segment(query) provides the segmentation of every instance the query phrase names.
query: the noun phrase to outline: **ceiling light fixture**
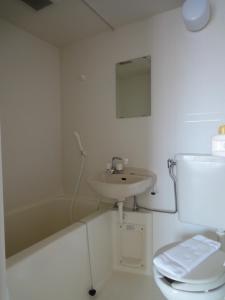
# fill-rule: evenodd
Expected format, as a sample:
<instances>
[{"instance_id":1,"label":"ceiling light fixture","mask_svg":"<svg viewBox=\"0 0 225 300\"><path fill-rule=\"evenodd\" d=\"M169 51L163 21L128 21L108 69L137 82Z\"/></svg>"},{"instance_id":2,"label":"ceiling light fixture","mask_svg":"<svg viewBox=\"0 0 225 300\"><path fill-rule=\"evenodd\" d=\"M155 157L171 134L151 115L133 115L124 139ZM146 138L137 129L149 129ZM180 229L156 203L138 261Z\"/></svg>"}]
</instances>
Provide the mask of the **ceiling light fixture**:
<instances>
[{"instance_id":1,"label":"ceiling light fixture","mask_svg":"<svg viewBox=\"0 0 225 300\"><path fill-rule=\"evenodd\" d=\"M210 17L210 7L209 0L185 0L182 7L182 14L185 26L190 31L198 31L202 29L208 24Z\"/></svg>"}]
</instances>

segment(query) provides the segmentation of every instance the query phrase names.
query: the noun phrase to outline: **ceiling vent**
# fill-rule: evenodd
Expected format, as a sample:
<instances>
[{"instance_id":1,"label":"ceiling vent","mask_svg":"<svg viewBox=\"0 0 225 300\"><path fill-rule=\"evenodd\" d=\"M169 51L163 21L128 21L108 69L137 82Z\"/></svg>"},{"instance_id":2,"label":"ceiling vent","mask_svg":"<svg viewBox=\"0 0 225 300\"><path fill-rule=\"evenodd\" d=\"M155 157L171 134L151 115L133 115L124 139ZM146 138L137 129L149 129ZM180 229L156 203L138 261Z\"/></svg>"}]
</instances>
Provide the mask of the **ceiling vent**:
<instances>
[{"instance_id":1,"label":"ceiling vent","mask_svg":"<svg viewBox=\"0 0 225 300\"><path fill-rule=\"evenodd\" d=\"M49 0L20 0L24 2L31 7L37 11L38 11L52 4L53 3Z\"/></svg>"}]
</instances>

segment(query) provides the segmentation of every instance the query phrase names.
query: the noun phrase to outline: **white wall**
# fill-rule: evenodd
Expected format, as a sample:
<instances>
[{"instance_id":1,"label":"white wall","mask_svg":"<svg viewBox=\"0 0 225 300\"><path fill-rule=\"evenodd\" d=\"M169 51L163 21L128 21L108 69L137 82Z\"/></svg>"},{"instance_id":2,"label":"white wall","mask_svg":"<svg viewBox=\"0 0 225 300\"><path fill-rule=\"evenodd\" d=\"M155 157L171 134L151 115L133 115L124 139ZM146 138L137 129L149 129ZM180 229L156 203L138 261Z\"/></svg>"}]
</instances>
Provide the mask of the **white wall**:
<instances>
[{"instance_id":1,"label":"white wall","mask_svg":"<svg viewBox=\"0 0 225 300\"><path fill-rule=\"evenodd\" d=\"M79 164L79 153L72 134L75 129L79 131L88 154L85 177L94 174L104 168L107 161L111 160L112 156L117 155L129 158L131 166L135 166L146 167L149 163L149 130L151 122L151 118L120 119L116 119L115 94L115 65L117 62L146 55L150 53L150 40L145 38L151 36L151 29L148 21L123 28L114 32L103 34L91 39L85 40L79 44L66 48L63 53L62 60L62 75L63 125L64 147L64 184L66 193L71 193L73 181L77 176L77 171ZM98 197L91 192L83 180L80 192L80 202L93 203ZM87 79L85 82L80 79L80 74L85 74Z\"/></svg>"},{"instance_id":2,"label":"white wall","mask_svg":"<svg viewBox=\"0 0 225 300\"><path fill-rule=\"evenodd\" d=\"M2 125L3 167L5 209L8 212L22 206L51 198L62 193L61 176L61 157L60 104L60 66L59 51L54 47L17 28L0 19L0 34L1 38L0 57L0 117Z\"/></svg>"},{"instance_id":3,"label":"white wall","mask_svg":"<svg viewBox=\"0 0 225 300\"><path fill-rule=\"evenodd\" d=\"M218 126L225 121L225 108L224 104L225 90L224 80L225 76L225 62L224 58L225 42L223 38L225 22L224 18L225 8L225 1L217 0L212 2L212 19L208 26L200 32L194 33L186 31L182 22L179 9L157 16L153 20L153 36L152 71L153 99L153 122L152 141L153 139L152 156L153 168L157 170L160 177L162 195L158 200L161 207L166 203L169 207L169 201L172 202L172 194L169 189L167 171L163 165L167 157L179 152L194 153L210 153L211 139L212 135L216 134ZM154 249L170 241L188 236L195 230L208 230L198 227L182 224L174 217L155 214L154 219ZM154 205L158 207L155 200Z\"/></svg>"},{"instance_id":4,"label":"white wall","mask_svg":"<svg viewBox=\"0 0 225 300\"><path fill-rule=\"evenodd\" d=\"M168 188L168 182L169 178L166 171L165 162L168 156L173 156L176 152L197 153L210 153L211 140L211 136L217 132L217 127L225 121L225 108L224 104L225 90L224 80L225 72L225 68L224 53L225 43L223 38L224 34L224 18L225 6L223 0L212 1L213 11L212 19L208 26L202 31L195 33L188 32L184 27L181 17L179 9L157 16L153 20L152 82L153 112L152 120L153 124L152 131L152 165L154 169L158 170L162 193L159 204L153 203L157 206L162 206L165 200L168 207L172 195Z\"/></svg>"},{"instance_id":5,"label":"white wall","mask_svg":"<svg viewBox=\"0 0 225 300\"><path fill-rule=\"evenodd\" d=\"M180 9L173 10L156 16L151 19L85 40L64 49L62 60L63 104L64 162L64 185L68 195L72 190L72 180L77 175L75 171L79 155L73 140L72 133L74 129L80 131L88 152L88 160L86 170L86 176L91 175L103 169L106 163L114 154L129 158L131 166L150 168L158 175L158 193L154 200L150 199L140 201L151 207L167 209L174 209L173 185L168 175L166 160L178 152L196 152L209 153L211 136L216 133L217 127L225 121L225 108L224 104L225 92L225 62L224 58L225 48L224 34L225 30L225 4L223 0L212 1L213 13L211 21L205 29L196 33L187 32L182 21ZM152 58L152 117L116 120L115 113L115 63L150 54ZM194 226L182 224L172 215L155 214L153 220L155 249L166 242L181 238L196 231L207 230ZM83 182L80 194L80 202L93 203L97 198ZM86 75L86 81L81 81L80 74ZM157 229L159 224L163 235Z\"/></svg>"}]
</instances>

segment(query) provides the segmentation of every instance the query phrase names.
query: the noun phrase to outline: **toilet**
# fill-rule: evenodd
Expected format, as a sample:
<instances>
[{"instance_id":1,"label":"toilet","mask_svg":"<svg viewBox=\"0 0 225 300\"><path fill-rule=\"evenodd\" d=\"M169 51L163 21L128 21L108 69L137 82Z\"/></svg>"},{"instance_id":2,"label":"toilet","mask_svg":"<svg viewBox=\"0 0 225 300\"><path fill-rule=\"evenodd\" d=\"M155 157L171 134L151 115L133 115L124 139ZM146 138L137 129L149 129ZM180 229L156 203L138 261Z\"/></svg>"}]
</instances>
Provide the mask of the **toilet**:
<instances>
[{"instance_id":1,"label":"toilet","mask_svg":"<svg viewBox=\"0 0 225 300\"><path fill-rule=\"evenodd\" d=\"M224 215L225 209L225 158L207 155L191 155L181 154L175 156L176 168L176 185L178 212L178 217L180 221L192 224L204 225L213 228L221 228L225 229L225 219ZM167 274L166 272L153 264L153 273L154 279L158 287L167 300L225 300L225 252L218 250L210 256L190 272L181 278ZM175 246L179 243L173 243L163 247L156 252L154 256L155 257Z\"/></svg>"}]
</instances>

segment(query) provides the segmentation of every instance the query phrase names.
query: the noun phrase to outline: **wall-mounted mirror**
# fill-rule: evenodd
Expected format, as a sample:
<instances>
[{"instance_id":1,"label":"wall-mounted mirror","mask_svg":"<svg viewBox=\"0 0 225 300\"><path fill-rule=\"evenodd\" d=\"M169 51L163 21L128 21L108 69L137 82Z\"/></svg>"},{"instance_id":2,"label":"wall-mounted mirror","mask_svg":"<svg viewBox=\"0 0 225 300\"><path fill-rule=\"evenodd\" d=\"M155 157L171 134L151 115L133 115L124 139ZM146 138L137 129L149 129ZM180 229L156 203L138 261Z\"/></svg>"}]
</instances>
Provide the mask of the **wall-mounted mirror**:
<instances>
[{"instance_id":1,"label":"wall-mounted mirror","mask_svg":"<svg viewBox=\"0 0 225 300\"><path fill-rule=\"evenodd\" d=\"M150 116L151 110L151 60L149 55L145 57L138 58L122 62L116 64L116 114L117 118L125 118L146 116Z\"/></svg>"}]
</instances>

